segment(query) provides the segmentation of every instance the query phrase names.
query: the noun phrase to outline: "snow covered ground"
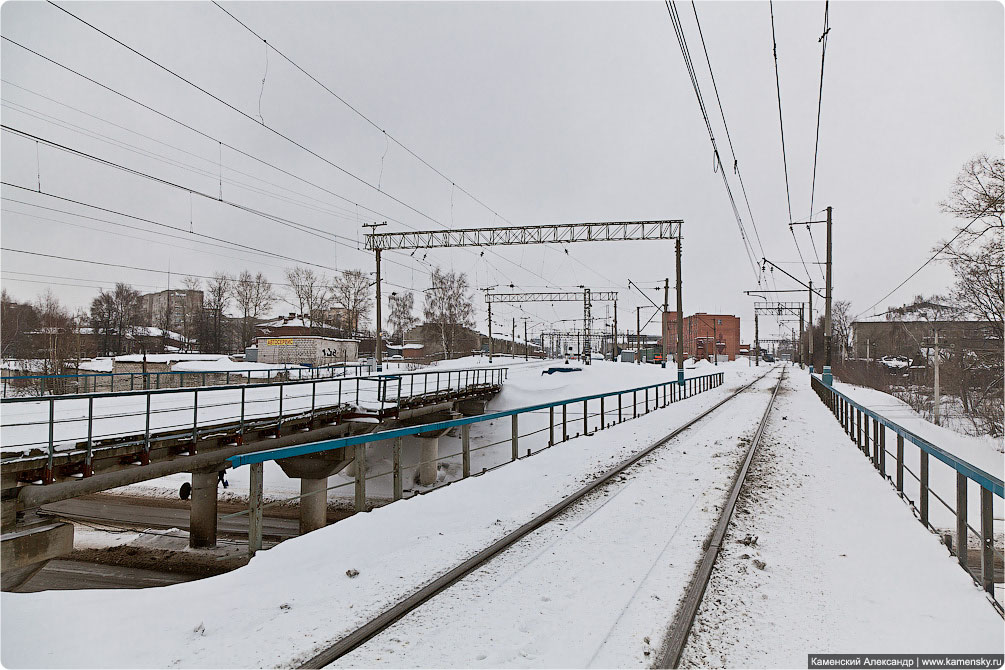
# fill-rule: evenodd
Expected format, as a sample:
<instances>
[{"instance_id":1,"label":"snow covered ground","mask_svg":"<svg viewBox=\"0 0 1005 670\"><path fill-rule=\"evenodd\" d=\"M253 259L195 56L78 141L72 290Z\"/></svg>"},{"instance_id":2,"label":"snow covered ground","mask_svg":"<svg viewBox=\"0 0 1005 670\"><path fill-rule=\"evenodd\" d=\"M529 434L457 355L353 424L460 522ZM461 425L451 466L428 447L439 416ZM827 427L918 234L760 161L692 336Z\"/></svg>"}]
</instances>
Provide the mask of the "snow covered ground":
<instances>
[{"instance_id":1,"label":"snow covered ground","mask_svg":"<svg viewBox=\"0 0 1005 670\"><path fill-rule=\"evenodd\" d=\"M71 591L0 595L0 660L8 667L264 667L296 664L379 612L389 604L559 501L587 478L650 443L765 370L733 365L723 386L588 437L574 439L478 477L463 480L430 495L420 496L375 509L259 553L246 567L218 577L168 587L135 591ZM674 369L614 364L566 381L536 373L536 380L556 388L533 387L529 369L523 390L511 385L513 397L505 402L524 402L527 395L553 397L582 395L592 388L611 388L612 378L630 374L636 387L638 374L656 380L676 375ZM720 461L681 445L680 465L701 474L715 472ZM673 495L678 489L691 507L696 490L679 486L674 477L675 463L645 487ZM692 521L714 512L714 508L695 504ZM123 635L123 631L136 630L137 622L150 622L139 635ZM731 422L723 426L729 435L740 429ZM349 568L361 572L354 580L345 575ZM715 449L731 452L733 447L724 442ZM641 515L642 505L629 507Z\"/></svg>"},{"instance_id":2,"label":"snow covered ground","mask_svg":"<svg viewBox=\"0 0 1005 670\"><path fill-rule=\"evenodd\" d=\"M986 436L980 437L964 435L945 427L937 426L927 421L904 402L894 396L870 388L835 382L835 388L867 408L914 433L938 447L1000 479L1005 479L1005 459L1003 442ZM929 457L929 488L953 507L956 503L956 471L936 459ZM905 472L905 493L917 504L920 485L917 478L920 472L920 448L905 440L905 465L915 476ZM937 499L930 497L930 519L933 525L946 529L955 529L955 514ZM975 528L980 517L979 487L971 481L968 486L968 518ZM995 496L994 501L995 532L1000 535L1003 531L1002 519L1005 514L1005 501ZM887 437L886 450L896 454L895 437L891 432ZM888 455L886 466L888 475L895 477L895 460Z\"/></svg>"},{"instance_id":3,"label":"snow covered ground","mask_svg":"<svg viewBox=\"0 0 1005 670\"><path fill-rule=\"evenodd\" d=\"M682 667L806 667L808 653L999 653L1005 652L1005 630L998 614L933 533L926 532L888 483L879 478L870 462L850 443L831 414L811 391L805 375L793 375L779 396L719 558L682 661ZM756 544L743 544L747 537L757 537ZM753 563L763 561L763 570Z\"/></svg>"},{"instance_id":4,"label":"snow covered ground","mask_svg":"<svg viewBox=\"0 0 1005 670\"><path fill-rule=\"evenodd\" d=\"M423 496L388 505L260 552L247 566L221 576L173 586L135 591L60 591L0 595L0 659L7 667L267 667L296 665L424 583L539 513L617 460L644 447L754 376L736 365L723 387L712 391ZM793 369L769 424L763 453L755 461L753 479L741 501L686 657L686 663L719 667L804 667L807 652L1002 652L1005 639L1000 618L934 535L928 533L846 437L800 373ZM520 544L350 655L343 663L369 667L641 667L649 664L693 569L743 447L741 437L752 433L772 382L766 378L757 392L738 397L718 420L706 420L567 513ZM749 533L759 537L752 547L735 542ZM152 622L135 635L137 622Z\"/></svg>"}]
</instances>

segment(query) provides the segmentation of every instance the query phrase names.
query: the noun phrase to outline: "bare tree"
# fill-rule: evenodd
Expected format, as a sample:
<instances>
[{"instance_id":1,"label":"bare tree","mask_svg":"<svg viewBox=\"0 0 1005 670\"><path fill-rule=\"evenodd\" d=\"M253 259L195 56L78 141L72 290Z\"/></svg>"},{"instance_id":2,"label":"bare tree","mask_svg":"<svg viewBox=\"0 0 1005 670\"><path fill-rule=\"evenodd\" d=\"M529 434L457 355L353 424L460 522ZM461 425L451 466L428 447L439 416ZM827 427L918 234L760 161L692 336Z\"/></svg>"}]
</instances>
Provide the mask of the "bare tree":
<instances>
[{"instance_id":1,"label":"bare tree","mask_svg":"<svg viewBox=\"0 0 1005 670\"><path fill-rule=\"evenodd\" d=\"M192 341L196 339L198 333L202 330L201 326L204 310L200 309L193 309L187 297L181 310L182 328L182 334L185 339L184 347L186 351L191 351ZM194 277L188 276L182 279L182 287L187 292L202 291L202 283L201 279Z\"/></svg>"},{"instance_id":2,"label":"bare tree","mask_svg":"<svg viewBox=\"0 0 1005 670\"><path fill-rule=\"evenodd\" d=\"M454 351L455 341L463 328L470 328L474 326L474 306L465 273L445 272L435 267L431 277L432 287L425 292L424 315L426 323L434 324L439 330L445 358L450 358Z\"/></svg>"},{"instance_id":3,"label":"bare tree","mask_svg":"<svg viewBox=\"0 0 1005 670\"><path fill-rule=\"evenodd\" d=\"M850 345L851 325L850 301L844 300L839 300L834 302L832 310L832 324L834 339L839 348L839 353L842 361L847 360L847 352Z\"/></svg>"},{"instance_id":4,"label":"bare tree","mask_svg":"<svg viewBox=\"0 0 1005 670\"><path fill-rule=\"evenodd\" d=\"M222 352L225 346L224 327L225 314L231 298L233 279L225 273L216 272L207 282L204 300L204 310L206 314L204 335L200 337L204 344L210 345L213 352Z\"/></svg>"},{"instance_id":5,"label":"bare tree","mask_svg":"<svg viewBox=\"0 0 1005 670\"><path fill-rule=\"evenodd\" d=\"M370 281L368 273L354 269L345 271L333 280L331 288L334 304L344 310L349 331L353 334L357 333L369 323L369 312L374 305L370 290Z\"/></svg>"},{"instance_id":6,"label":"bare tree","mask_svg":"<svg viewBox=\"0 0 1005 670\"><path fill-rule=\"evenodd\" d=\"M240 332L241 346L248 346L253 339L255 322L271 309L276 297L272 285L261 272L253 276L245 269L234 282L233 291L233 296L241 317L241 328Z\"/></svg>"},{"instance_id":7,"label":"bare tree","mask_svg":"<svg viewBox=\"0 0 1005 670\"><path fill-rule=\"evenodd\" d=\"M101 290L98 296L93 299L90 308L90 322L95 334L101 336L101 347L103 354L116 353L123 353L126 342L134 335L137 325L141 320L140 293L125 283L117 283L112 291Z\"/></svg>"},{"instance_id":8,"label":"bare tree","mask_svg":"<svg viewBox=\"0 0 1005 670\"><path fill-rule=\"evenodd\" d=\"M286 300L297 309L305 320L307 326L314 332L316 323L323 323L325 313L331 306L332 296L327 277L309 268L300 266L286 270L286 278L293 296L292 300Z\"/></svg>"},{"instance_id":9,"label":"bare tree","mask_svg":"<svg viewBox=\"0 0 1005 670\"><path fill-rule=\"evenodd\" d=\"M43 336L44 346L38 352L43 367L39 372L44 375L57 375L66 373L67 363L75 357L75 346L74 335L78 330L78 326L71 312L61 304L57 297L49 289L35 301L34 307L39 319L39 333Z\"/></svg>"},{"instance_id":10,"label":"bare tree","mask_svg":"<svg viewBox=\"0 0 1005 670\"><path fill-rule=\"evenodd\" d=\"M404 344L404 334L418 323L418 319L413 315L414 303L414 294L410 292L400 294L392 292L388 299L389 314L387 320L392 330L392 334L396 335L401 343Z\"/></svg>"},{"instance_id":11,"label":"bare tree","mask_svg":"<svg viewBox=\"0 0 1005 670\"><path fill-rule=\"evenodd\" d=\"M993 157L984 152L965 163L952 188L949 198L940 203L941 210L966 221L974 220L979 225L973 226L960 235L960 243L965 246L981 237L991 228L1003 228L1003 191L1005 191L1005 161L1000 154ZM1002 136L997 139L1002 144Z\"/></svg>"},{"instance_id":12,"label":"bare tree","mask_svg":"<svg viewBox=\"0 0 1005 670\"><path fill-rule=\"evenodd\" d=\"M12 299L4 288L0 302L0 349L3 359L25 359L30 357L30 344L27 332L37 326L38 317L31 303L20 303Z\"/></svg>"}]
</instances>

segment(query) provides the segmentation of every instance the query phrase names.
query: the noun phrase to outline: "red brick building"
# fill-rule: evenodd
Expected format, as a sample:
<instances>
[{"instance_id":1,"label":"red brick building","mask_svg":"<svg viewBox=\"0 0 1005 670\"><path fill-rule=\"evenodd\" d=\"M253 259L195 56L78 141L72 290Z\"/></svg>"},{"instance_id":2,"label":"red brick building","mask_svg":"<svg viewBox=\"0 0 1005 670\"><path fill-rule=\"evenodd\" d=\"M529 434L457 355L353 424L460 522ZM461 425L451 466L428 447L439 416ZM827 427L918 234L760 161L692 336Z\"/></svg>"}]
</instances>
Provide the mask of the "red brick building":
<instances>
[{"instance_id":1,"label":"red brick building","mask_svg":"<svg viewBox=\"0 0 1005 670\"><path fill-rule=\"evenodd\" d=\"M732 315L699 313L684 318L683 327L683 346L685 357L693 357L697 359L708 359L715 353L727 356L729 360L735 360L740 350L740 319ZM671 357L675 354L677 343L677 312L664 313L663 336L662 341L667 345L664 350Z\"/></svg>"}]
</instances>

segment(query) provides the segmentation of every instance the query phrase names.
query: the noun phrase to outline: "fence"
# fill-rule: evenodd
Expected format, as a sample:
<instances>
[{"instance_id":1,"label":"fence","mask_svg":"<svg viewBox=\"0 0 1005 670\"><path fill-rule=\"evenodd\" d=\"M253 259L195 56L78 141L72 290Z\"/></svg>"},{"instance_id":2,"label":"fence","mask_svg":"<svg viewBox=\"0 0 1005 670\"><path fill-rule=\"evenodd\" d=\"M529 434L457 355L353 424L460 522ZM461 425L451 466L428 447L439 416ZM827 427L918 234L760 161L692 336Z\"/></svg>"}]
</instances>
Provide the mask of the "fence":
<instances>
[{"instance_id":1,"label":"fence","mask_svg":"<svg viewBox=\"0 0 1005 670\"><path fill-rule=\"evenodd\" d=\"M366 511L366 482L385 477L392 477L392 499L396 501L404 496L404 470L419 471L424 467L432 467L434 472L442 460L461 458L460 478L464 479L472 475L472 454L509 443L509 458L481 469L481 473L541 451L576 436L603 429L722 385L723 372L688 378L682 386L675 380L607 393L579 397L510 410L414 426L235 456L228 459L232 466L251 465L253 469L251 479L253 489L249 497L251 509L220 518L251 514L253 521L248 528L261 528L262 508L301 499L304 495L260 505L262 464L266 461L341 448L352 448L355 464L354 480L305 495L315 495L353 485L356 511ZM427 433L441 433L460 428L460 451L402 466L402 441L404 437ZM472 447L471 426L510 418L510 434L503 439ZM391 470L367 474L366 469L366 448L369 443L392 440ZM542 418L547 415L547 426L524 426L531 429L520 434L520 416ZM261 537L249 537L250 553L261 547ZM527 446L527 438L540 435L535 448ZM450 483L446 482L426 489L431 490Z\"/></svg>"},{"instance_id":2,"label":"fence","mask_svg":"<svg viewBox=\"0 0 1005 670\"><path fill-rule=\"evenodd\" d=\"M1002 480L943 450L917 435L856 402L843 393L823 383L815 374L811 378L811 386L837 419L846 433L886 480L894 484L899 495L909 503L923 525L934 532L941 533L931 522L930 499L935 498L955 519L955 530L943 536L943 541L958 558L959 563L983 589L989 593L997 610L1003 613L1002 600L994 588L996 559L1000 566L1004 554L994 547L993 496L1002 499L1005 494ZM952 507L932 486L931 457L956 471L956 507ZM968 488L979 487L979 531L968 523ZM918 448L918 473L913 472L905 463L905 446L908 442ZM971 537L975 537L980 562L970 558ZM912 496L911 487L905 486L905 473L918 483L916 494ZM886 446L888 433L896 436L896 452L889 451ZM888 455L893 461L893 475L888 467Z\"/></svg>"},{"instance_id":3,"label":"fence","mask_svg":"<svg viewBox=\"0 0 1005 670\"><path fill-rule=\"evenodd\" d=\"M103 373L99 372L58 375L4 375L0 381L3 398L14 397L79 394L204 386L228 386L243 379L249 384L254 379L310 380L342 376L371 374L372 368L366 363L344 363L326 366L310 367L292 367L269 369L257 368L224 370Z\"/></svg>"},{"instance_id":4,"label":"fence","mask_svg":"<svg viewBox=\"0 0 1005 670\"><path fill-rule=\"evenodd\" d=\"M27 453L37 449L47 454L47 471L51 471L55 452L83 452L88 473L96 444L103 441L120 446L142 445L144 454L149 454L152 441L188 437L194 443L206 435L235 434L242 439L246 430L277 429L293 419L314 419L316 413L335 408L377 414L420 403L423 397L456 391L482 389L503 384L507 368L479 368L380 375L201 388L176 388L142 391L4 399L2 420L3 450L6 457L11 451Z\"/></svg>"}]
</instances>

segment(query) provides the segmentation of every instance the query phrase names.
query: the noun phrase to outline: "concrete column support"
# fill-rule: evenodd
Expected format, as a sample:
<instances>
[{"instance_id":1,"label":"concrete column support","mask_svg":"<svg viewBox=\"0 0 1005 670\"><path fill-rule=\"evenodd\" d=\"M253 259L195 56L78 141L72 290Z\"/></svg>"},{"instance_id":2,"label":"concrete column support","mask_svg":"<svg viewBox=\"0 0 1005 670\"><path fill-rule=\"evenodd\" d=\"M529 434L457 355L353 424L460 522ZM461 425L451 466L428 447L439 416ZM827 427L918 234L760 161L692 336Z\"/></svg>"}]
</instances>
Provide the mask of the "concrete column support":
<instances>
[{"instance_id":1,"label":"concrete column support","mask_svg":"<svg viewBox=\"0 0 1005 670\"><path fill-rule=\"evenodd\" d=\"M256 552L262 548L263 512L263 485L264 463L254 463L250 465L249 498L249 524L248 547L249 556L254 556Z\"/></svg>"},{"instance_id":2,"label":"concrete column support","mask_svg":"<svg viewBox=\"0 0 1005 670\"><path fill-rule=\"evenodd\" d=\"M419 483L424 486L428 486L434 484L437 478L437 469L436 460L438 456L438 437L423 437L419 436L420 446Z\"/></svg>"},{"instance_id":3,"label":"concrete column support","mask_svg":"<svg viewBox=\"0 0 1005 670\"><path fill-rule=\"evenodd\" d=\"M327 499L326 491L327 485L327 477L322 478L301 478L301 496L299 504L300 509L299 532L302 535L326 526Z\"/></svg>"},{"instance_id":4,"label":"concrete column support","mask_svg":"<svg viewBox=\"0 0 1005 670\"><path fill-rule=\"evenodd\" d=\"M189 544L191 548L208 548L215 547L217 543L217 496L218 478L217 469L209 471L197 472L192 473L192 489L190 513L190 535Z\"/></svg>"}]
</instances>

